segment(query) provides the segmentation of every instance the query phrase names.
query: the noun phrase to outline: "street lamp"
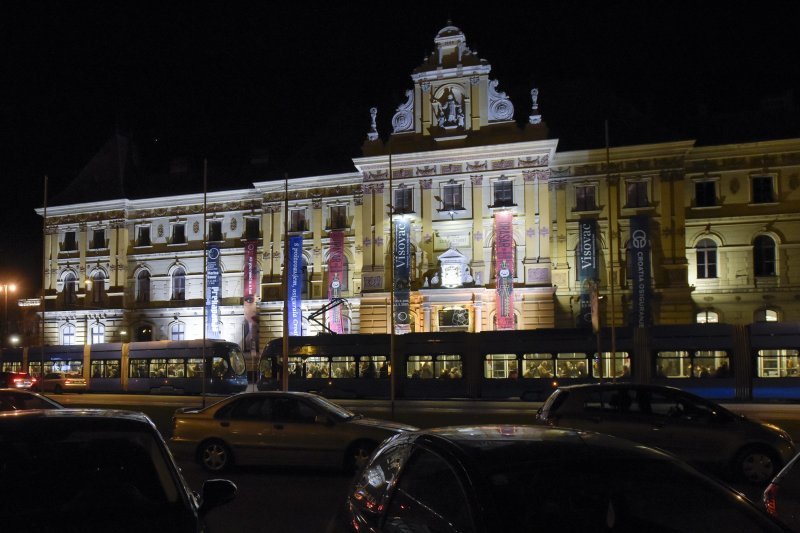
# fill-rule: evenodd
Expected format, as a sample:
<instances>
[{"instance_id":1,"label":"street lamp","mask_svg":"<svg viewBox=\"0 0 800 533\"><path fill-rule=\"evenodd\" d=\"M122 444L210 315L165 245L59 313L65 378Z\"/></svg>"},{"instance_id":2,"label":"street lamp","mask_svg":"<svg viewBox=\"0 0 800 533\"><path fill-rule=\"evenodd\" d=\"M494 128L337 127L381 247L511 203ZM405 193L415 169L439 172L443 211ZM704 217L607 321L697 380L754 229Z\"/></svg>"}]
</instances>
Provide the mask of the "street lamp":
<instances>
[{"instance_id":1,"label":"street lamp","mask_svg":"<svg viewBox=\"0 0 800 533\"><path fill-rule=\"evenodd\" d=\"M4 346L6 342L6 338L9 333L8 301L8 292L16 292L16 284L12 283L0 283L0 291L2 291L4 295L4 320L3 343Z\"/></svg>"}]
</instances>

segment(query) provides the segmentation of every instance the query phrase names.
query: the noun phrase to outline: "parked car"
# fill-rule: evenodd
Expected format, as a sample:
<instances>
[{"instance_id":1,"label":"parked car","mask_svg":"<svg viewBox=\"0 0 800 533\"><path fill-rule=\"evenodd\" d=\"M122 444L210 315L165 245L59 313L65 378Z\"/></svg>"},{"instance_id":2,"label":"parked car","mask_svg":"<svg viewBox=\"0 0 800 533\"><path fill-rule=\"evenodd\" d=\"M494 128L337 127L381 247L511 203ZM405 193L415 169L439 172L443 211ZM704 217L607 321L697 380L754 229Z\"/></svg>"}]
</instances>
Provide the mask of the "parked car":
<instances>
[{"instance_id":1,"label":"parked car","mask_svg":"<svg viewBox=\"0 0 800 533\"><path fill-rule=\"evenodd\" d=\"M792 531L800 533L800 454L798 454L778 473L765 490L762 497L762 501L767 511L785 523Z\"/></svg>"},{"instance_id":2,"label":"parked car","mask_svg":"<svg viewBox=\"0 0 800 533\"><path fill-rule=\"evenodd\" d=\"M11 411L41 409L60 409L64 408L61 404L42 395L25 390L13 389L0 389L0 411Z\"/></svg>"},{"instance_id":3,"label":"parked car","mask_svg":"<svg viewBox=\"0 0 800 533\"><path fill-rule=\"evenodd\" d=\"M0 372L0 388L30 389L35 382L35 379L31 377L28 373L22 372L2 371L4 372Z\"/></svg>"},{"instance_id":4,"label":"parked car","mask_svg":"<svg viewBox=\"0 0 800 533\"><path fill-rule=\"evenodd\" d=\"M482 533L527 531L610 532L778 532L787 530L740 494L667 453L594 432L536 426L477 426L432 429L398 435L381 444L360 475L356 477L343 505L329 525L328 532L411 532L426 531Z\"/></svg>"},{"instance_id":5,"label":"parked car","mask_svg":"<svg viewBox=\"0 0 800 533\"><path fill-rule=\"evenodd\" d=\"M754 484L765 485L795 453L795 447L788 433L773 425L759 422L734 413L715 403L673 387L624 383L603 383L568 386L557 388L540 409L537 416L539 422L551 425L596 431L613 435L669 451L696 465Z\"/></svg>"},{"instance_id":6,"label":"parked car","mask_svg":"<svg viewBox=\"0 0 800 533\"><path fill-rule=\"evenodd\" d=\"M169 444L176 456L197 460L207 471L216 472L224 470L234 463L242 465L330 466L354 470L363 466L374 448L386 438L403 431L410 431L417 428L388 421L367 418L349 411L318 395L299 392L246 392L232 396L204 409L184 408L177 410L173 418L173 433Z\"/></svg>"},{"instance_id":7,"label":"parked car","mask_svg":"<svg viewBox=\"0 0 800 533\"><path fill-rule=\"evenodd\" d=\"M237 490L233 482L218 479L205 481L201 496L190 491L156 427L145 414L125 411L84 409L50 409L0 414L0 521L3 531L98 531L195 532L204 531L203 516L211 509L233 499Z\"/></svg>"},{"instance_id":8,"label":"parked car","mask_svg":"<svg viewBox=\"0 0 800 533\"><path fill-rule=\"evenodd\" d=\"M58 394L65 392L75 392L82 393L88 390L88 385L86 379L78 374L58 372L46 373L39 383L34 386L35 390L43 392L52 392Z\"/></svg>"}]
</instances>

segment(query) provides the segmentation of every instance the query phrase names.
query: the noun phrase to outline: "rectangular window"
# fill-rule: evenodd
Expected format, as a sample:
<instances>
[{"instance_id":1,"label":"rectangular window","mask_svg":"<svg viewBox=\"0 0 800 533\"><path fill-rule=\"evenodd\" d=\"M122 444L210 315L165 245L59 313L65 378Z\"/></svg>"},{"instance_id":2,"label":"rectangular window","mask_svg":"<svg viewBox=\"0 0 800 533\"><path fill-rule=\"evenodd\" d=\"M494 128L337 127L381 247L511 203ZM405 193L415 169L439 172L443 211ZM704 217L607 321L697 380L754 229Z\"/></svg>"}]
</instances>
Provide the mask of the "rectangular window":
<instances>
[{"instance_id":1,"label":"rectangular window","mask_svg":"<svg viewBox=\"0 0 800 533\"><path fill-rule=\"evenodd\" d=\"M150 226L139 226L137 229L137 237L136 246L151 246L150 231Z\"/></svg>"},{"instance_id":2,"label":"rectangular window","mask_svg":"<svg viewBox=\"0 0 800 533\"><path fill-rule=\"evenodd\" d=\"M149 376L161 378L162 377L166 377L167 365L167 359L151 359L149 362Z\"/></svg>"},{"instance_id":3,"label":"rectangular window","mask_svg":"<svg viewBox=\"0 0 800 533\"><path fill-rule=\"evenodd\" d=\"M647 188L648 184L646 181L631 181L626 183L626 203L625 207L629 208L642 207L646 207L649 205Z\"/></svg>"},{"instance_id":4,"label":"rectangular window","mask_svg":"<svg viewBox=\"0 0 800 533\"><path fill-rule=\"evenodd\" d=\"M514 206L513 197L513 181L507 178L501 178L494 182L493 187L494 207L510 206Z\"/></svg>"},{"instance_id":5,"label":"rectangular window","mask_svg":"<svg viewBox=\"0 0 800 533\"><path fill-rule=\"evenodd\" d=\"M711 207L716 205L716 183L713 181L699 181L695 183L695 207Z\"/></svg>"},{"instance_id":6,"label":"rectangular window","mask_svg":"<svg viewBox=\"0 0 800 533\"><path fill-rule=\"evenodd\" d=\"M752 178L752 203L771 203L775 201L773 178L770 176L757 176Z\"/></svg>"},{"instance_id":7,"label":"rectangular window","mask_svg":"<svg viewBox=\"0 0 800 533\"><path fill-rule=\"evenodd\" d=\"M394 191L394 205L393 203L394 213L413 213L413 188L401 187Z\"/></svg>"},{"instance_id":8,"label":"rectangular window","mask_svg":"<svg viewBox=\"0 0 800 533\"><path fill-rule=\"evenodd\" d=\"M523 355L523 378L553 378L553 370L552 355L549 353L527 353Z\"/></svg>"},{"instance_id":9,"label":"rectangular window","mask_svg":"<svg viewBox=\"0 0 800 533\"><path fill-rule=\"evenodd\" d=\"M443 185L442 191L443 193L443 202L442 200L443 210L447 211L454 210L463 210L463 184L457 183L448 183Z\"/></svg>"},{"instance_id":10,"label":"rectangular window","mask_svg":"<svg viewBox=\"0 0 800 533\"><path fill-rule=\"evenodd\" d=\"M514 379L518 377L518 364L516 354L485 354L484 377L488 379Z\"/></svg>"},{"instance_id":11,"label":"rectangular window","mask_svg":"<svg viewBox=\"0 0 800 533\"><path fill-rule=\"evenodd\" d=\"M65 251L77 251L76 231L68 231L64 233L64 238L62 250Z\"/></svg>"},{"instance_id":12,"label":"rectangular window","mask_svg":"<svg viewBox=\"0 0 800 533\"><path fill-rule=\"evenodd\" d=\"M768 349L758 351L757 364L757 373L758 377L792 377L796 378L800 377L800 352L795 349Z\"/></svg>"},{"instance_id":13,"label":"rectangular window","mask_svg":"<svg viewBox=\"0 0 800 533\"><path fill-rule=\"evenodd\" d=\"M583 186L576 186L575 190L576 196L576 211L592 211L597 210L596 193L596 185L585 185Z\"/></svg>"},{"instance_id":14,"label":"rectangular window","mask_svg":"<svg viewBox=\"0 0 800 533\"><path fill-rule=\"evenodd\" d=\"M347 226L347 206L343 205L337 205L335 206L330 206L330 229L345 229Z\"/></svg>"},{"instance_id":15,"label":"rectangular window","mask_svg":"<svg viewBox=\"0 0 800 533\"><path fill-rule=\"evenodd\" d=\"M306 222L306 211L305 207L300 209L294 209L290 211L290 232L302 232L307 230Z\"/></svg>"},{"instance_id":16,"label":"rectangular window","mask_svg":"<svg viewBox=\"0 0 800 533\"><path fill-rule=\"evenodd\" d=\"M92 249L102 249L106 248L105 229L97 229L93 231L92 245Z\"/></svg>"},{"instance_id":17,"label":"rectangular window","mask_svg":"<svg viewBox=\"0 0 800 533\"><path fill-rule=\"evenodd\" d=\"M172 225L172 229L171 244L185 244L186 242L185 223L176 223Z\"/></svg>"},{"instance_id":18,"label":"rectangular window","mask_svg":"<svg viewBox=\"0 0 800 533\"><path fill-rule=\"evenodd\" d=\"M260 219L255 217L246 217L245 220L246 227L245 228L245 238L248 240L255 240L259 238L260 234Z\"/></svg>"},{"instance_id":19,"label":"rectangular window","mask_svg":"<svg viewBox=\"0 0 800 533\"><path fill-rule=\"evenodd\" d=\"M223 241L222 230L222 221L218 220L209 221L208 235L208 241Z\"/></svg>"},{"instance_id":20,"label":"rectangular window","mask_svg":"<svg viewBox=\"0 0 800 533\"><path fill-rule=\"evenodd\" d=\"M629 353L618 351L613 353L607 352L602 352L602 376L600 373L600 365L598 365L597 354L594 354L594 358L592 375L596 378L606 378L619 377L628 378L630 375L630 362Z\"/></svg>"}]
</instances>

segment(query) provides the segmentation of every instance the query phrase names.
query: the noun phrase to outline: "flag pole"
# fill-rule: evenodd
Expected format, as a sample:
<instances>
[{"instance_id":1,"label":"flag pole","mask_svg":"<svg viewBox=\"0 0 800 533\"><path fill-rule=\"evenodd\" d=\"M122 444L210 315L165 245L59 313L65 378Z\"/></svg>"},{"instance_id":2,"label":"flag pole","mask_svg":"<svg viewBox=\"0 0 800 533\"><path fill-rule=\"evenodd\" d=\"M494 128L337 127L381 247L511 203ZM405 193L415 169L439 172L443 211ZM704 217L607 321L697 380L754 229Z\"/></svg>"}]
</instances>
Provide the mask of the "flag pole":
<instances>
[{"instance_id":1,"label":"flag pole","mask_svg":"<svg viewBox=\"0 0 800 533\"><path fill-rule=\"evenodd\" d=\"M606 177L609 202L608 201L609 247L609 266L610 270L609 283L610 311L609 317L611 336L611 344L612 368L616 362L615 314L615 300L614 296L615 276L614 263L613 232L612 211L615 204L612 203L612 197L610 173L610 153L609 130L608 118L605 122L606 169ZM614 376L617 373L613 372Z\"/></svg>"},{"instance_id":2,"label":"flag pole","mask_svg":"<svg viewBox=\"0 0 800 533\"><path fill-rule=\"evenodd\" d=\"M389 151L389 215L390 221L389 244L389 256L390 260L389 277L390 299L390 366L391 370L390 377L390 394L391 418L394 419L395 415L396 381L396 376L397 372L396 361L395 302L395 288L394 271L395 267L394 254L394 213L392 188L393 184L392 167L392 154L390 146Z\"/></svg>"},{"instance_id":3,"label":"flag pole","mask_svg":"<svg viewBox=\"0 0 800 533\"><path fill-rule=\"evenodd\" d=\"M289 238L288 225L289 221L288 206L288 174L284 174L284 226L283 230L284 240L283 269L283 289L284 295L283 318L282 367L281 378L281 390L288 391L289 380L288 369L289 339Z\"/></svg>"},{"instance_id":4,"label":"flag pole","mask_svg":"<svg viewBox=\"0 0 800 533\"><path fill-rule=\"evenodd\" d=\"M202 407L205 408L206 404L206 382L212 369L206 367L206 346L207 324L207 300L208 296L207 291L207 249L208 245L207 240L207 175L207 158L204 158L203 165L203 227L204 229L203 236L203 320L202 329L203 333L202 338L202 348L203 374L201 394L202 400Z\"/></svg>"},{"instance_id":5,"label":"flag pole","mask_svg":"<svg viewBox=\"0 0 800 533\"><path fill-rule=\"evenodd\" d=\"M43 241L43 248L42 283L40 295L41 315L40 342L40 350L41 362L39 378L40 382L40 387L44 374L44 351L46 318L45 320L46 308L45 298L46 290L47 272L49 272L46 233L47 235L47 210L48 188L48 176L44 175L44 182L43 219L42 231Z\"/></svg>"}]
</instances>

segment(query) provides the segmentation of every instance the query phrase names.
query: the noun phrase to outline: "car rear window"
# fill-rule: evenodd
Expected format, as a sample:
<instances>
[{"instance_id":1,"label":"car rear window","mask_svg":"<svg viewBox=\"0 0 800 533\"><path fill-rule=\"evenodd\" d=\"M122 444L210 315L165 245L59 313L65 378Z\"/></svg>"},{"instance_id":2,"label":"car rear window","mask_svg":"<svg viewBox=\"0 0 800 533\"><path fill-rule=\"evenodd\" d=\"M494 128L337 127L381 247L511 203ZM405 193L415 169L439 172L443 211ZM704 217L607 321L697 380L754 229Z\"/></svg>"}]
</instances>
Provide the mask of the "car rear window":
<instances>
[{"instance_id":1,"label":"car rear window","mask_svg":"<svg viewBox=\"0 0 800 533\"><path fill-rule=\"evenodd\" d=\"M564 403L569 395L568 391L559 389L554 392L545 402L542 408L542 416L546 418L556 413L558 410Z\"/></svg>"}]
</instances>

